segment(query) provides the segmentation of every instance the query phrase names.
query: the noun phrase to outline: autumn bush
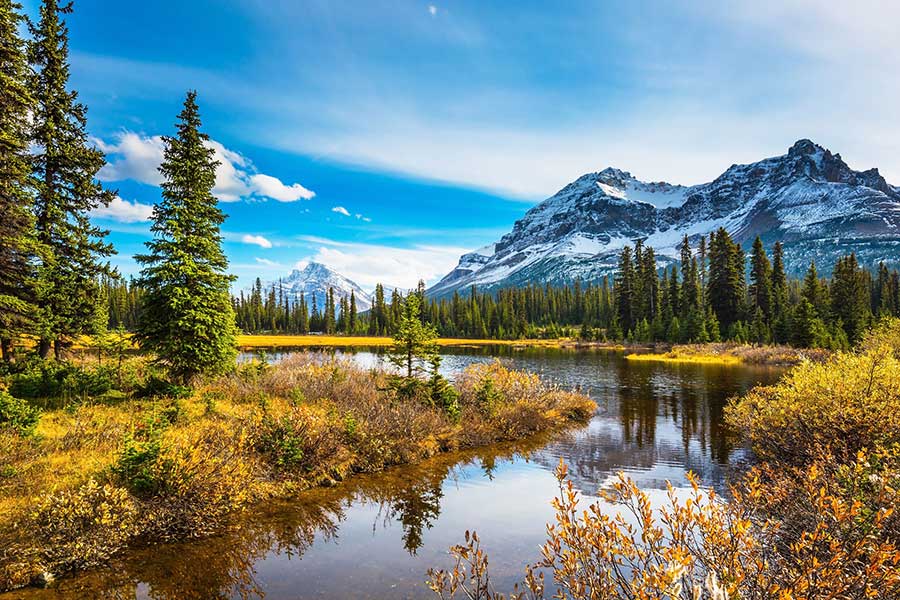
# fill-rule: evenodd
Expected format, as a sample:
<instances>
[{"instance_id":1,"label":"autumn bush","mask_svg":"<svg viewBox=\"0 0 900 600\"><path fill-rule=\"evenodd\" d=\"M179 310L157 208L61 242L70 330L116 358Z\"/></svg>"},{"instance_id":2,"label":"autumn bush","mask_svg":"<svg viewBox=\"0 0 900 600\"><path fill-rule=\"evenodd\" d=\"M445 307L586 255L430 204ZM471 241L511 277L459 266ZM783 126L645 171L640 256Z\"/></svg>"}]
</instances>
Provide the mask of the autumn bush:
<instances>
[{"instance_id":1,"label":"autumn bush","mask_svg":"<svg viewBox=\"0 0 900 600\"><path fill-rule=\"evenodd\" d=\"M526 568L522 582L506 595L496 589L491 581L488 557L481 547L477 534L466 532L464 543L450 549L455 565L449 570L429 570L428 585L442 599L460 597L472 600L535 600L553 597L564 600L721 600L895 598L900 594L900 550L879 533L894 518L891 503L897 500L895 489L886 482L874 483L884 501L873 507L832 493L832 475L814 466L796 474L796 484L772 490L755 471L734 488L730 502L719 497L711 490L704 490L690 473L688 490L678 490L669 485L666 502L655 506L649 495L621 473L601 495L601 499L584 507L562 461L557 471L560 495L554 500L555 522L547 526L547 540L540 548L541 559ZM772 503L787 502L793 507L786 513L774 512ZM868 457L862 455L852 468L865 474Z\"/></svg>"},{"instance_id":2,"label":"autumn bush","mask_svg":"<svg viewBox=\"0 0 900 600\"><path fill-rule=\"evenodd\" d=\"M499 361L469 365L454 381L459 393L459 404L462 417L469 425L463 435L470 440L478 440L486 436L501 439L512 439L557 426L568 421L587 421L596 410L596 404L583 394L548 383L533 373L508 369Z\"/></svg>"},{"instance_id":3,"label":"autumn bush","mask_svg":"<svg viewBox=\"0 0 900 600\"><path fill-rule=\"evenodd\" d=\"M889 342L892 328L887 327L871 334L856 352L838 353L824 363L805 362L793 369L776 385L755 388L727 409L727 422L746 437L759 457L767 462L800 465L810 464L822 455L827 455L840 462L852 461L860 450L888 448L900 441L900 357L895 346Z\"/></svg>"}]
</instances>

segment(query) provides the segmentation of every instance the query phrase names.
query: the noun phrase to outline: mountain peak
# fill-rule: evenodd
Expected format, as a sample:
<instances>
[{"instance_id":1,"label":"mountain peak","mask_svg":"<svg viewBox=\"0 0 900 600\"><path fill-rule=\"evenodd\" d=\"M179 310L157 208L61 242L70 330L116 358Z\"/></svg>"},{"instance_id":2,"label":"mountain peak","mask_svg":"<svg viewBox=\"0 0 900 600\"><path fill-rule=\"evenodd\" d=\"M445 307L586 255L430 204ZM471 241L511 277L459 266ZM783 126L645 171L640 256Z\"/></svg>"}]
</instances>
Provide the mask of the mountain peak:
<instances>
[{"instance_id":1,"label":"mountain peak","mask_svg":"<svg viewBox=\"0 0 900 600\"><path fill-rule=\"evenodd\" d=\"M464 255L455 269L433 287L430 293L443 296L475 284L485 289L541 283L560 283L575 280L596 281L615 271L619 251L638 238L654 248L660 265L680 259L679 242L687 235L693 242L722 226L741 244L749 244L759 234L767 244L782 240L785 248L785 261L791 272L802 273L813 257L821 266L831 265L840 255L853 250L862 264L871 265L895 255L900 242L900 188L888 184L875 168L856 172L838 155L806 138L797 140L784 154L745 164L734 164L711 182L686 187L662 182L645 182L614 166L583 175L529 211L493 247L493 252L475 252Z\"/></svg>"},{"instance_id":2,"label":"mountain peak","mask_svg":"<svg viewBox=\"0 0 900 600\"><path fill-rule=\"evenodd\" d=\"M814 154L819 151L824 151L825 149L812 141L804 138L794 143L788 151L788 156L801 156Z\"/></svg>"},{"instance_id":3,"label":"mountain peak","mask_svg":"<svg viewBox=\"0 0 900 600\"><path fill-rule=\"evenodd\" d=\"M310 304L315 297L318 307L324 306L329 289L333 290L335 300L342 298L350 298L351 294L355 297L358 309L362 311L370 308L371 304L370 294L364 290L356 283L325 265L321 263L312 261L301 269L295 267L286 278L279 279L275 284L292 300L296 301L302 293Z\"/></svg>"}]
</instances>

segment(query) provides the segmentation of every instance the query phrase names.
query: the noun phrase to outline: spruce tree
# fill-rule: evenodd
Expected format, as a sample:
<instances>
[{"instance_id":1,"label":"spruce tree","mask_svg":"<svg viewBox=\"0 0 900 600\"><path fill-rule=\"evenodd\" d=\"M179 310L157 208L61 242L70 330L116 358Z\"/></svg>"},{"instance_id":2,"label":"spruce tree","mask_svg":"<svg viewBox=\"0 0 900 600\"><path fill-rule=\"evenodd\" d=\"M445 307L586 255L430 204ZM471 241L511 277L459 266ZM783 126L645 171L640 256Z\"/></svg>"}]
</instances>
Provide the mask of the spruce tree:
<instances>
[{"instance_id":1,"label":"spruce tree","mask_svg":"<svg viewBox=\"0 0 900 600\"><path fill-rule=\"evenodd\" d=\"M730 331L733 324L739 319L745 284L743 264L743 252L738 245L733 242L730 236L724 228L719 228L712 238L709 248L708 298L710 306L715 313L718 321L723 329Z\"/></svg>"},{"instance_id":2,"label":"spruce tree","mask_svg":"<svg viewBox=\"0 0 900 600\"><path fill-rule=\"evenodd\" d=\"M811 262L802 284L801 296L808 301L818 316L825 316L827 309L827 290L818 277L818 273L814 262Z\"/></svg>"},{"instance_id":3,"label":"spruce tree","mask_svg":"<svg viewBox=\"0 0 900 600\"><path fill-rule=\"evenodd\" d=\"M309 313L304 293L301 292L297 310L298 312L298 332L304 335L308 334L310 329L309 322Z\"/></svg>"},{"instance_id":4,"label":"spruce tree","mask_svg":"<svg viewBox=\"0 0 900 600\"><path fill-rule=\"evenodd\" d=\"M854 254L838 259L834 267L830 291L831 303L831 311L834 317L841 322L843 329L850 344L855 344L861 337L863 332L869 321L870 311L870 300L863 271L859 267Z\"/></svg>"},{"instance_id":5,"label":"spruce tree","mask_svg":"<svg viewBox=\"0 0 900 600\"><path fill-rule=\"evenodd\" d=\"M0 0L0 351L4 360L11 360L12 341L24 331L34 313L33 257L35 252L34 225L30 208L32 197L28 187L29 166L27 122L33 101L28 88L28 68L25 45L17 32L23 20L20 5L10 0Z\"/></svg>"},{"instance_id":6,"label":"spruce tree","mask_svg":"<svg viewBox=\"0 0 900 600\"><path fill-rule=\"evenodd\" d=\"M351 289L351 292L349 306L348 324L349 332L353 336L356 332L356 328L358 315L358 311L355 294Z\"/></svg>"},{"instance_id":7,"label":"spruce tree","mask_svg":"<svg viewBox=\"0 0 900 600\"><path fill-rule=\"evenodd\" d=\"M623 332L629 333L634 324L634 283L635 275L632 260L632 252L630 246L625 246L620 254L619 269L614 288L616 303L616 310L618 317L618 324Z\"/></svg>"},{"instance_id":8,"label":"spruce tree","mask_svg":"<svg viewBox=\"0 0 900 600\"><path fill-rule=\"evenodd\" d=\"M103 259L114 253L112 246L104 241L106 232L91 224L88 214L92 209L107 205L116 194L102 187L96 179L97 173L106 164L103 153L90 145L86 127L86 107L77 101L77 93L69 90L68 30L61 17L71 12L71 4L61 5L58 0L43 0L38 24L30 24L29 60L34 70L30 86L35 101L32 112L31 135L31 184L35 191L36 236L42 252L37 282L39 354L45 358L52 344L58 359L67 340L90 331L99 298L99 277L112 274L112 269Z\"/></svg>"},{"instance_id":9,"label":"spruce tree","mask_svg":"<svg viewBox=\"0 0 900 600\"><path fill-rule=\"evenodd\" d=\"M423 324L420 318L420 297L415 293L409 293L405 299L399 301L400 307L399 316L395 322L396 330L393 347L388 354L389 361L399 368L405 371L406 377L411 378L425 370L425 365L430 363L438 353L436 342L437 333L432 324Z\"/></svg>"},{"instance_id":10,"label":"spruce tree","mask_svg":"<svg viewBox=\"0 0 900 600\"><path fill-rule=\"evenodd\" d=\"M751 304L751 308L760 310L767 321L772 317L772 269L761 240L757 235L753 244L751 256L750 281L749 293Z\"/></svg>"},{"instance_id":11,"label":"spruce tree","mask_svg":"<svg viewBox=\"0 0 900 600\"><path fill-rule=\"evenodd\" d=\"M208 136L200 131L201 123L195 91L187 94L177 127L177 136L164 138L164 159L159 169L163 177L162 198L153 211L152 240L146 243L150 253L134 257L143 267L139 282L145 291L142 314L136 337L142 349L152 352L169 370L171 375L186 383L196 374L224 372L233 366L236 354L234 313L229 299L229 287L234 278L227 274L228 261L222 249L221 225L225 219L212 192L217 164L212 149L207 146Z\"/></svg>"}]
</instances>

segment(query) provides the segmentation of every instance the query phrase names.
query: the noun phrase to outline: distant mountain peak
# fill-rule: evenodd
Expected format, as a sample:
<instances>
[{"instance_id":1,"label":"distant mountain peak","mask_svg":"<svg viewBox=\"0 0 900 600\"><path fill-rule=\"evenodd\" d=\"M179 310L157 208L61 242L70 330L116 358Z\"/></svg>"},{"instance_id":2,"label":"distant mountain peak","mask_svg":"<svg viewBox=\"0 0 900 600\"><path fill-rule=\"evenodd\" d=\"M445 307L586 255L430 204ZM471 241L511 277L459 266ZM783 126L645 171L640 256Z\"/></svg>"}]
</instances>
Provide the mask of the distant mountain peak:
<instances>
[{"instance_id":1,"label":"distant mountain peak","mask_svg":"<svg viewBox=\"0 0 900 600\"><path fill-rule=\"evenodd\" d=\"M353 281L325 265L318 262L310 262L302 269L294 268L288 276L267 285L274 285L279 289L292 301L299 301L301 293L310 307L314 297L317 305L321 309L325 304L329 289L333 290L335 302L339 303L339 299L354 297L359 311L368 310L371 306L371 296Z\"/></svg>"}]
</instances>

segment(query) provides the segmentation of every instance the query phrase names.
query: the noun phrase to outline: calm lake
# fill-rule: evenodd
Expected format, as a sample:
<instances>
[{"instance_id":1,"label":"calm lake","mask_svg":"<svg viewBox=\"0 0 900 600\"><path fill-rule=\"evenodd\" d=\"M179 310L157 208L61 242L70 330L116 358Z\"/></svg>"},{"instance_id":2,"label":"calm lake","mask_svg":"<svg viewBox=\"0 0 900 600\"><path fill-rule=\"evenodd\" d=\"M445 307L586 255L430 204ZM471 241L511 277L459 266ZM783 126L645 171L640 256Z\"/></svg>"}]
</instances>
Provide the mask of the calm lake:
<instances>
[{"instance_id":1,"label":"calm lake","mask_svg":"<svg viewBox=\"0 0 900 600\"><path fill-rule=\"evenodd\" d=\"M775 382L784 370L776 368L629 362L618 351L491 348L446 350L443 368L449 377L472 362L500 359L512 366L527 369L569 387L579 387L597 401L600 409L586 427L547 438L439 457L420 465L397 468L378 475L356 477L336 487L305 492L293 501L265 505L225 535L190 543L154 546L129 553L105 569L62 580L53 589L20 591L0 598L129 598L180 599L190 598L349 599L433 598L424 583L428 567L450 567L448 547L462 541L465 530L477 530L490 557L493 582L504 592L521 579L524 565L538 559L557 486L553 472L561 457L568 463L571 476L589 500L621 470L636 480L641 487L661 495L668 479L677 487L686 485L685 472L694 470L705 483L722 490L729 470L748 458L747 452L723 430L722 417L726 400L758 384ZM380 354L360 351L346 354L365 365L381 364Z\"/></svg>"}]
</instances>

